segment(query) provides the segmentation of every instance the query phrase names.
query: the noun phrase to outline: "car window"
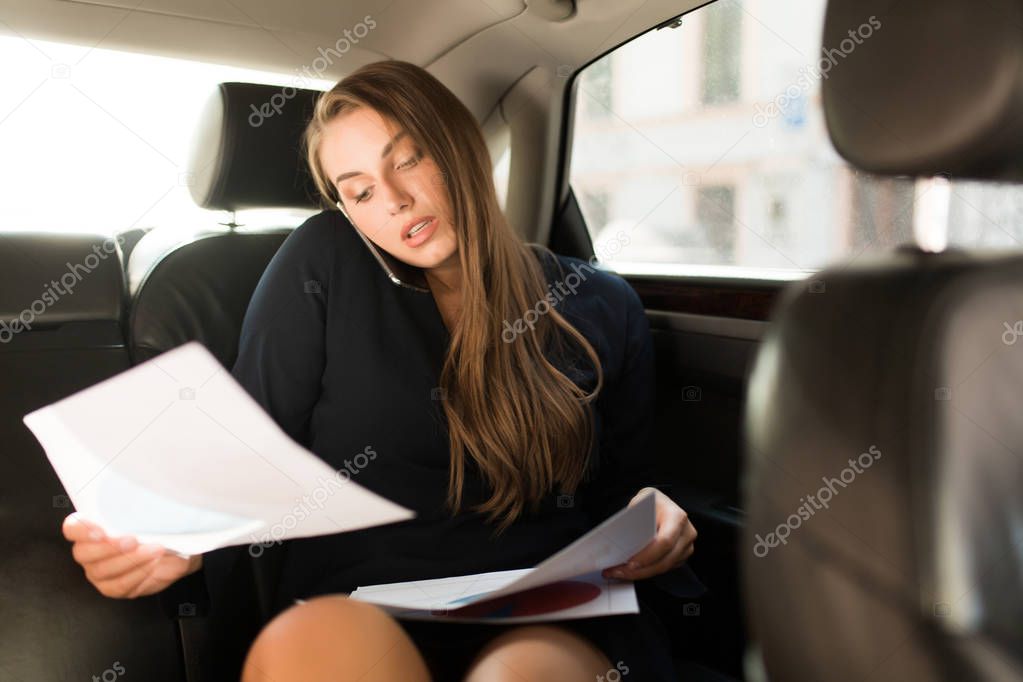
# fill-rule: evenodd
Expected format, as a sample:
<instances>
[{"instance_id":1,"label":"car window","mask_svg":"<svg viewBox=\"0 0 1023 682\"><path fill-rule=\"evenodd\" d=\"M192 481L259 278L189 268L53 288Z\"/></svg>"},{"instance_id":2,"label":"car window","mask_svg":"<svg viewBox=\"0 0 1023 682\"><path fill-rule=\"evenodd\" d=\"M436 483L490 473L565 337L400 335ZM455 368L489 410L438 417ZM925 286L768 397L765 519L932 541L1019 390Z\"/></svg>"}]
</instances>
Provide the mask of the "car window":
<instances>
[{"instance_id":1,"label":"car window","mask_svg":"<svg viewBox=\"0 0 1023 682\"><path fill-rule=\"evenodd\" d=\"M865 13L860 24L849 27L849 39L821 48L825 0L719 0L683 16L679 26L650 31L588 65L576 78L569 178L601 261L624 273L685 273L772 278L798 278L831 263L852 261L867 253L914 241L914 221L920 221L923 205L945 198L949 243L974 247L1018 248L1023 241L1023 188L992 183L952 181L945 192L931 192L933 182L872 176L851 168L837 155L828 137L821 106L821 83L884 26L878 17Z\"/></svg>"},{"instance_id":2,"label":"car window","mask_svg":"<svg viewBox=\"0 0 1023 682\"><path fill-rule=\"evenodd\" d=\"M189 196L187 163L192 134L202 107L219 82L231 80L291 85L296 76L110 50L12 37L0 37L0 62L19 66L4 71L4 87L0 92L0 147L19 163L0 164L0 230L50 230L112 234L134 228L162 227L167 230L192 230L226 221L227 213L199 209ZM240 223L252 224L284 217L301 218L309 211L239 212ZM304 87L330 86L322 81L309 81Z\"/></svg>"},{"instance_id":3,"label":"car window","mask_svg":"<svg viewBox=\"0 0 1023 682\"><path fill-rule=\"evenodd\" d=\"M0 146L8 159L18 159L18 163L0 164L0 231L36 230L114 234L136 228L159 228L171 242L198 229L209 229L228 220L230 213L200 209L189 196L188 154L201 109L219 82L237 81L328 90L335 81L307 77L308 73L283 74L89 47L6 36L0 37L0 63L19 65L3 72L4 88L0 89ZM316 210L239 210L236 220L248 227L286 224L297 225ZM498 193L503 205L506 194L510 153L507 147L495 161Z\"/></svg>"}]
</instances>

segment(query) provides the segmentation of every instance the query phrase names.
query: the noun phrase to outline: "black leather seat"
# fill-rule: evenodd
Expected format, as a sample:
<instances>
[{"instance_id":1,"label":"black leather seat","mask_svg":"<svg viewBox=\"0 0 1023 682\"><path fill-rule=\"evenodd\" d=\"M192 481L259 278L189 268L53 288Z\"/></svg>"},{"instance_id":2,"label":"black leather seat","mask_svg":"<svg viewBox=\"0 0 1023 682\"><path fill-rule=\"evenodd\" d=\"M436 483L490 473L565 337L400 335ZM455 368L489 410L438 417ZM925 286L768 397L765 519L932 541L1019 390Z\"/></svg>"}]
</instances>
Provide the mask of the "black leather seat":
<instances>
[{"instance_id":1,"label":"black leather seat","mask_svg":"<svg viewBox=\"0 0 1023 682\"><path fill-rule=\"evenodd\" d=\"M249 299L266 265L297 223L258 231L235 229L209 229L168 247L161 244L162 235L152 232L137 242L127 268L131 297L129 337L133 361L140 362L191 340L201 341L226 367L233 365L240 328ZM254 127L249 121L252 106L258 107L280 91L278 87L245 83L221 83L202 112L189 165L191 195L198 205L208 209L233 212L244 209L274 208L315 209L317 196L300 151L301 136L319 91L299 90L278 113Z\"/></svg>"},{"instance_id":2,"label":"black leather seat","mask_svg":"<svg viewBox=\"0 0 1023 682\"><path fill-rule=\"evenodd\" d=\"M1017 399L1023 380L1022 350L1002 343L1005 320L1023 320L1023 257L983 257L960 253L930 254L908 250L845 270L823 272L824 293L796 287L788 292L761 351L749 394L748 523L743 554L750 620L771 680L1023 680L1023 636L1018 629L1023 608L1023 465Z\"/></svg>"},{"instance_id":3,"label":"black leather seat","mask_svg":"<svg viewBox=\"0 0 1023 682\"><path fill-rule=\"evenodd\" d=\"M131 299L127 333L133 363L138 363L192 340L201 341L227 369L234 366L239 334L249 300L265 268L287 236L299 223L258 230L237 229L232 219L230 229L209 229L168 247L162 243L163 236L154 232L137 241L127 268ZM319 91L298 89L282 110L253 127L249 121L250 109L268 101L280 88L246 83L223 83L217 88L203 111L190 164L192 198L203 208L226 211L266 208L316 209L317 196L300 151L301 136ZM195 574L176 584L160 596L169 612L177 614L189 682L237 679L246 647L269 616L269 592L276 582L277 554L269 550L257 561L244 560L229 569L230 591L211 610L203 574Z\"/></svg>"},{"instance_id":4,"label":"black leather seat","mask_svg":"<svg viewBox=\"0 0 1023 682\"><path fill-rule=\"evenodd\" d=\"M131 280L132 303L128 325L132 359L136 364L192 340L199 340L229 369L234 363L242 320L251 295L263 271L293 227L251 233L225 232L201 235L155 256L145 252L145 237L140 243L141 248L129 262L128 273Z\"/></svg>"},{"instance_id":5,"label":"black leather seat","mask_svg":"<svg viewBox=\"0 0 1023 682\"><path fill-rule=\"evenodd\" d=\"M1023 385L1023 351L1012 332L1023 318L1023 255L904 250L826 271L787 290L759 354L749 393L744 577L750 626L771 682L795 680L949 680L1023 680L1023 429L1019 424L1018 396ZM825 45L838 44L849 29L875 14L882 27L835 70L822 85L827 121L837 148L855 165L874 172L1019 180L1023 147L1023 39L1019 31L1023 2L832 0L827 10Z\"/></svg>"},{"instance_id":6,"label":"black leather seat","mask_svg":"<svg viewBox=\"0 0 1023 682\"><path fill-rule=\"evenodd\" d=\"M175 627L155 597L126 601L105 598L87 583L60 531L64 517L72 511L69 500L37 440L22 422L23 415L127 369L131 365L122 332L127 299L121 253L117 241L94 235L6 233L0 239L0 372L4 385L0 398L0 536L4 540L0 572L0 680L72 681L123 674L149 681L181 681L182 667Z\"/></svg>"}]
</instances>

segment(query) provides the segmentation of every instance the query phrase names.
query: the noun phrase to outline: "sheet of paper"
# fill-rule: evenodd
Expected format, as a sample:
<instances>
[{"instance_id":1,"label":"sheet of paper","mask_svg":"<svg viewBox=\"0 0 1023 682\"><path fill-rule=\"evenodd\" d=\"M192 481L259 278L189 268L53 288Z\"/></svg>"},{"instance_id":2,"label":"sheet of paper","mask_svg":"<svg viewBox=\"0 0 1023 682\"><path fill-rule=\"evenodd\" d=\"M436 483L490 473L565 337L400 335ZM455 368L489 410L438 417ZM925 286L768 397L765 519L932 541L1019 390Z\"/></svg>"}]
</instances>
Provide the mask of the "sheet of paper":
<instances>
[{"instance_id":1,"label":"sheet of paper","mask_svg":"<svg viewBox=\"0 0 1023 682\"><path fill-rule=\"evenodd\" d=\"M383 606L403 615L409 612L447 612L457 608L567 581L579 581L581 576L595 576L609 585L614 581L606 581L598 575L604 568L623 563L649 543L655 536L656 526L653 490L648 490L630 507L624 508L578 539L533 568L359 587L349 597ZM609 590L619 596L621 591Z\"/></svg>"},{"instance_id":2,"label":"sheet of paper","mask_svg":"<svg viewBox=\"0 0 1023 682\"><path fill-rule=\"evenodd\" d=\"M312 453L293 441L200 343L192 341L22 418L39 441L77 511L113 535L130 534L187 555L231 545L273 542L293 538L336 533L406 520L415 513L358 485L347 470L336 471Z\"/></svg>"},{"instance_id":3,"label":"sheet of paper","mask_svg":"<svg viewBox=\"0 0 1023 682\"><path fill-rule=\"evenodd\" d=\"M405 608L383 604L379 607L398 618L417 620L434 620L485 623L528 623L591 617L627 613L638 613L639 609L633 582L603 578L598 571L588 574L493 598L472 601L466 605L434 610ZM447 580L447 588L456 591L478 591L488 580L479 581L477 576L464 576ZM491 575L493 584L504 584L515 577L501 574L522 574L521 569L480 575ZM411 601L416 599L416 587L411 587L406 595Z\"/></svg>"}]
</instances>

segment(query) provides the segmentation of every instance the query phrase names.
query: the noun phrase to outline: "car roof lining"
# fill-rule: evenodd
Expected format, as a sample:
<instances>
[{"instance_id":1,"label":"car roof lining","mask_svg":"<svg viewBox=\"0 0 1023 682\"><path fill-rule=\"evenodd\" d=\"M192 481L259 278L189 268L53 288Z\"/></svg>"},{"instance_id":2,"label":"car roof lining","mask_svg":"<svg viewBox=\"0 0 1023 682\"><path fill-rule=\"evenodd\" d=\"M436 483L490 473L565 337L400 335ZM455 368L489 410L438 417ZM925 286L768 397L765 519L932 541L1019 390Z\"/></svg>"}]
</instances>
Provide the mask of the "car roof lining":
<instances>
[{"instance_id":1,"label":"car roof lining","mask_svg":"<svg viewBox=\"0 0 1023 682\"><path fill-rule=\"evenodd\" d=\"M551 0L465 0L358 0L347 2L316 0L282 4L274 0L144 0L0 0L4 10L4 34L229 65L288 74L299 72L328 50L369 15L377 25L319 73L327 80L337 80L363 64L387 58L403 59L428 68L462 98L481 122L494 110L501 95L534 66L580 65L651 26L702 3L697 1L643 0L576 0L576 12L565 21L549 21L550 6L563 3Z\"/></svg>"},{"instance_id":2,"label":"car roof lining","mask_svg":"<svg viewBox=\"0 0 1023 682\"><path fill-rule=\"evenodd\" d=\"M137 9L115 7L138 0L0 0L5 15L0 30L17 36L228 65L287 74L301 71L369 15L377 25L318 76L335 81L366 63L388 58L408 60L428 69L463 101L481 124L493 156L510 129L511 167L505 213L515 230L527 240L547 243L551 219L565 191L557 187L562 166L559 154L564 153L566 88L574 71L651 28L705 4L707 0L575 0L575 10L567 19L555 20L565 9L567 0L383 0L304 0L283 10L272 0L222 0L147 0ZM205 6L220 4L235 8L233 17ZM297 78L295 85L309 87L308 79ZM301 16L281 18L282 10ZM336 31L324 30L323 26L338 26Z\"/></svg>"}]
</instances>

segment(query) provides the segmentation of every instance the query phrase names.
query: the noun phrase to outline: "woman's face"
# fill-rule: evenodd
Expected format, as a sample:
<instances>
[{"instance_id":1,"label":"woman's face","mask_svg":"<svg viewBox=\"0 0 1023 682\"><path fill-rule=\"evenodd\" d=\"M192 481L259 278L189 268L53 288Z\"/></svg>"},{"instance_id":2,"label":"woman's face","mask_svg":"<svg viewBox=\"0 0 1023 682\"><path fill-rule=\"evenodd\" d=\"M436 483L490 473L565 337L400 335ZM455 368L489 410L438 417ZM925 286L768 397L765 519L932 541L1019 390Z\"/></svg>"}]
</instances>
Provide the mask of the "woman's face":
<instances>
[{"instance_id":1,"label":"woman's face","mask_svg":"<svg viewBox=\"0 0 1023 682\"><path fill-rule=\"evenodd\" d=\"M442 171L404 131L372 109L361 107L330 121L324 128L319 152L321 166L340 196L345 210L355 226L376 245L406 263L426 269L457 262L457 239L451 219L450 202Z\"/></svg>"}]
</instances>

